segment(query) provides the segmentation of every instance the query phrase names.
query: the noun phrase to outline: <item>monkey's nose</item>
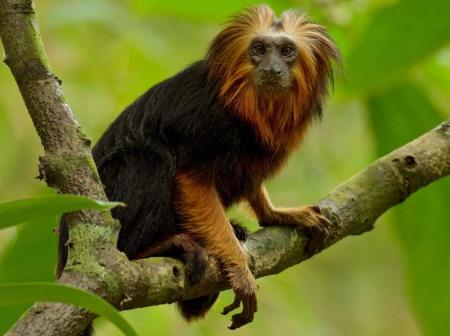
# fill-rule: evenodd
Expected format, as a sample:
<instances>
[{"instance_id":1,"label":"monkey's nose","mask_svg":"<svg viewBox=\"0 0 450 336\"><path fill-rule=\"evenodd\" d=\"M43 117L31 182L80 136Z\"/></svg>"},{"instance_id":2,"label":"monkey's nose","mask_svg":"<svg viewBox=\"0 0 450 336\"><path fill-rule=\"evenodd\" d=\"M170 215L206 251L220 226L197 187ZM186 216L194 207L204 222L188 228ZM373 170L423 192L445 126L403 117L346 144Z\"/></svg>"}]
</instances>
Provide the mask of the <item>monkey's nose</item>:
<instances>
[{"instance_id":1,"label":"monkey's nose","mask_svg":"<svg viewBox=\"0 0 450 336\"><path fill-rule=\"evenodd\" d=\"M284 75L284 71L283 71L280 69L271 67L269 68L265 68L264 71L265 75L269 77L282 77Z\"/></svg>"},{"instance_id":2,"label":"monkey's nose","mask_svg":"<svg viewBox=\"0 0 450 336\"><path fill-rule=\"evenodd\" d=\"M275 76L280 77L284 75L284 72L281 70L275 70L273 71Z\"/></svg>"}]
</instances>

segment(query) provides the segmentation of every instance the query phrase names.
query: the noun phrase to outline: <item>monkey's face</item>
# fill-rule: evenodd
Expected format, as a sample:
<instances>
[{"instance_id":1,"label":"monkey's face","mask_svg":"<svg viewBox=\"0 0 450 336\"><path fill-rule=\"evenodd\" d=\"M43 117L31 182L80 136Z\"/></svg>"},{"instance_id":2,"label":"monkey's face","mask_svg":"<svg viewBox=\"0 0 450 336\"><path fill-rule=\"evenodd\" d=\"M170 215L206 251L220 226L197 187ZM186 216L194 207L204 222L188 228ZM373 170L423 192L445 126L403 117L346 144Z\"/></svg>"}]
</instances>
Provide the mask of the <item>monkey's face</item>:
<instances>
[{"instance_id":1,"label":"monkey's face","mask_svg":"<svg viewBox=\"0 0 450 336\"><path fill-rule=\"evenodd\" d=\"M332 74L332 61L338 59L338 50L322 26L309 22L306 16L292 10L286 10L278 19L270 7L262 5L249 8L241 14L234 17L229 23L213 40L207 54L208 76L212 83L220 83L219 94L223 102L227 105L234 105L235 109L248 111L255 110L262 98L267 104L267 99L284 100L292 109L302 105L307 109L315 105L325 92L327 83Z\"/></svg>"},{"instance_id":2,"label":"monkey's face","mask_svg":"<svg viewBox=\"0 0 450 336\"><path fill-rule=\"evenodd\" d=\"M287 34L275 34L271 35L260 35L253 39L248 50L250 59L254 66L251 74L253 83L256 87L264 91L275 92L289 89L292 85L294 78L291 70L295 63L298 56L298 50L293 40Z\"/></svg>"}]
</instances>

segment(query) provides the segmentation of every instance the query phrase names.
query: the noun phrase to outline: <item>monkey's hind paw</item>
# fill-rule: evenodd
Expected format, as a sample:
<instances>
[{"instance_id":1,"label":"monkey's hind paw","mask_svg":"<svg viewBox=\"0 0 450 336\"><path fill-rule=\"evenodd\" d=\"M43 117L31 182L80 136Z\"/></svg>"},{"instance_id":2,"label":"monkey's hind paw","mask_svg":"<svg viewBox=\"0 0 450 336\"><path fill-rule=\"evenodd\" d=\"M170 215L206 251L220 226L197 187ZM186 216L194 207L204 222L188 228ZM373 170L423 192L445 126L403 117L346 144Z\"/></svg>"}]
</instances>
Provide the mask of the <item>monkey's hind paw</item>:
<instances>
[{"instance_id":1,"label":"monkey's hind paw","mask_svg":"<svg viewBox=\"0 0 450 336\"><path fill-rule=\"evenodd\" d=\"M186 276L191 285L195 285L201 281L208 266L209 258L207 251L196 242L187 234L181 233L183 234L177 234L166 239L154 245L149 247L137 255L136 259L141 259L156 256L162 256L173 257L180 260L185 264Z\"/></svg>"}]
</instances>

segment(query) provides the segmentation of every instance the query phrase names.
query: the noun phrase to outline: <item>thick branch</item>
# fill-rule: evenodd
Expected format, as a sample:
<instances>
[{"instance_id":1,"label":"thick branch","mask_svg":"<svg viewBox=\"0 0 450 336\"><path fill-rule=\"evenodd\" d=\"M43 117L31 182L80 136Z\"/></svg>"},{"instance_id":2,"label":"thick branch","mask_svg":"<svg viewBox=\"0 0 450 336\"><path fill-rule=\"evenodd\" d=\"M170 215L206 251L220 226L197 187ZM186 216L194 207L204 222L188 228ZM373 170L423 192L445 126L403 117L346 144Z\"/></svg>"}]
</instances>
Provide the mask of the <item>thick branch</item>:
<instances>
[{"instance_id":1,"label":"thick branch","mask_svg":"<svg viewBox=\"0 0 450 336\"><path fill-rule=\"evenodd\" d=\"M45 150L45 157L41 158L40 172L49 185L64 193L82 194L99 199L106 199L90 153L88 140L77 123L64 99L59 81L50 70L39 34L31 0L0 0L0 34L6 53L5 61L11 68ZM204 281L191 288L185 278L183 265L178 261L167 258L155 258L130 262L115 247L114 233L117 228L109 213L81 212L69 216L71 245L67 267L59 281L96 293L122 309L127 309L166 303L207 294L227 287L212 259ZM340 186L318 203L332 224L328 246L349 235L359 234L371 229L375 221L383 212L407 198L411 193L435 180L450 174L450 122L446 122L413 142L378 160L358 175ZM304 253L305 238L295 229L269 227L251 235L246 245L254 261L254 272L259 277L277 273L307 258ZM61 304L40 303L33 306L7 334L12 335L79 335L93 318L92 314L80 308Z\"/></svg>"},{"instance_id":2,"label":"thick branch","mask_svg":"<svg viewBox=\"0 0 450 336\"><path fill-rule=\"evenodd\" d=\"M90 142L76 121L62 93L61 81L51 72L40 36L32 1L30 0L0 0L0 35L5 51L5 62L10 68L14 76L45 151L45 155L40 158L39 170L41 179L61 193L85 195L95 199L107 200L90 151ZM111 301L118 300L113 295L117 293L108 289L118 285L116 276L108 266L100 265L96 256L100 251L115 246L115 236L118 226L109 213L101 213L94 211L81 211L67 216L67 222L70 228L71 247L66 270L71 270L71 276L64 275L60 280L98 293L103 292L103 296ZM63 330L73 329L74 334L82 332L83 324L75 328L63 319L56 322L58 314L54 315L55 319L50 319L43 314L44 322L31 324L29 332L19 328L15 331L19 334L63 334ZM87 312L68 305L54 305L55 311L76 316L86 325L93 316ZM91 275L90 280L82 282L73 280ZM116 251L116 257L125 260L124 256ZM33 318L33 310L24 319ZM82 233L87 231L87 236L83 237ZM97 277L101 273L104 277Z\"/></svg>"}]
</instances>

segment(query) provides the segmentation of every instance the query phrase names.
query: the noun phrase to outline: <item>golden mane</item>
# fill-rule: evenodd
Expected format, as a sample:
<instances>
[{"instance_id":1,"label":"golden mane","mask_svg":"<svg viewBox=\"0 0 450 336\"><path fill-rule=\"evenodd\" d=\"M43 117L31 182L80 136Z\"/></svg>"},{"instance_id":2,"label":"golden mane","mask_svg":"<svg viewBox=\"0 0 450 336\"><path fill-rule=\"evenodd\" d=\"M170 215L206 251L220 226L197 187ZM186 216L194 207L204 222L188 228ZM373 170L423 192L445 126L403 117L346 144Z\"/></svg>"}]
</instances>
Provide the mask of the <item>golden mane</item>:
<instances>
[{"instance_id":1,"label":"golden mane","mask_svg":"<svg viewBox=\"0 0 450 336\"><path fill-rule=\"evenodd\" d=\"M250 7L241 14L232 18L225 27L213 40L206 56L209 81L219 81L219 96L225 106L230 107L243 119L255 127L264 143L275 146L280 143L280 137L286 139L286 132L295 133L298 140L315 111L320 111L321 105L329 79L332 78L332 62L338 59L338 51L335 45L322 26L309 22L306 16L292 10L284 11L278 20L271 8L265 5L260 6ZM299 54L292 71L294 79L292 87L287 92L278 92L271 94L262 94L253 84L251 80L251 72L254 67L250 59L248 50L251 42L256 36L275 33L286 34L294 41L298 48Z\"/></svg>"}]
</instances>

